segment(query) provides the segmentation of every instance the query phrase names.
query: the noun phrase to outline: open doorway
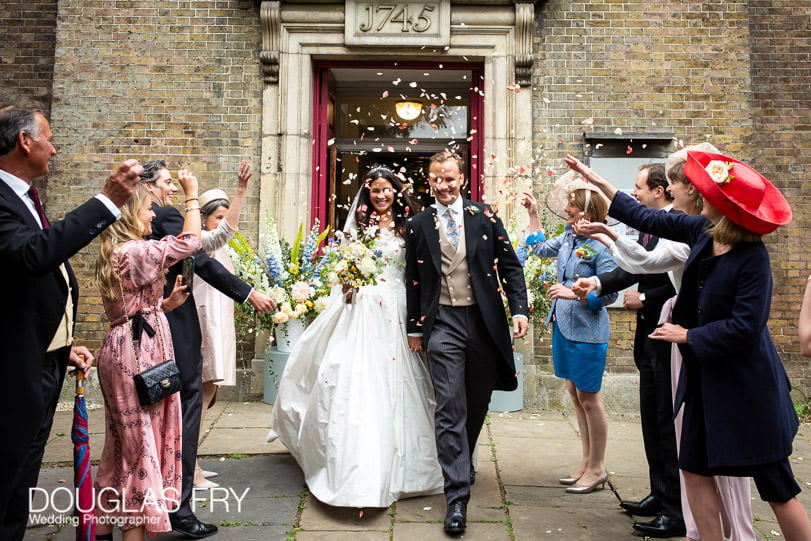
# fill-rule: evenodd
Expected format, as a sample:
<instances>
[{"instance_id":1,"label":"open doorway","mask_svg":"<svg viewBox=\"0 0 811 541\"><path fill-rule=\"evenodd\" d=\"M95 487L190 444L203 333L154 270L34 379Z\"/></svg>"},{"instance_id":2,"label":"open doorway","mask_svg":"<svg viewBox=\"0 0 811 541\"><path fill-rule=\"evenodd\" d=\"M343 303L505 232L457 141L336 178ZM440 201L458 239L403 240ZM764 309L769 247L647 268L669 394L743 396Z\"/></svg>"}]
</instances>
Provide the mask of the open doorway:
<instances>
[{"instance_id":1,"label":"open doorway","mask_svg":"<svg viewBox=\"0 0 811 541\"><path fill-rule=\"evenodd\" d=\"M414 197L423 207L431 202L427 178L429 156L445 149L456 151L464 159L467 182L465 197L478 199L481 192L479 160L482 138L481 120L482 94L479 90L482 84L480 66L473 64L450 65L393 63L385 66L359 63L327 63L316 66L318 88L314 149L313 217L332 227L343 227L349 207L367 170L374 165L386 165L401 175L413 188Z\"/></svg>"}]
</instances>

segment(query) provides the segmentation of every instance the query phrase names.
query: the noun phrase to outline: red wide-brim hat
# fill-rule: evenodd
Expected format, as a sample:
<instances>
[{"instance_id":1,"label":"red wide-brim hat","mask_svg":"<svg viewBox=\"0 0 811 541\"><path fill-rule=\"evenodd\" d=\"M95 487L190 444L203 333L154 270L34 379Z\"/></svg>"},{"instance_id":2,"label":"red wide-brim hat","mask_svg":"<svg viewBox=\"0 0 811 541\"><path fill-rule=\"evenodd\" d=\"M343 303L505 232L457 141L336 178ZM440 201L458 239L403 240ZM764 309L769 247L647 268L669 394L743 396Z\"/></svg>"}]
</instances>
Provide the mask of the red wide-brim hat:
<instances>
[{"instance_id":1,"label":"red wide-brim hat","mask_svg":"<svg viewBox=\"0 0 811 541\"><path fill-rule=\"evenodd\" d=\"M750 166L724 155L699 151L688 151L684 172L687 179L694 184L705 200L727 218L738 225L754 233L763 235L773 232L777 227L788 224L792 219L792 212L789 204L779 190L767 179Z\"/></svg>"}]
</instances>

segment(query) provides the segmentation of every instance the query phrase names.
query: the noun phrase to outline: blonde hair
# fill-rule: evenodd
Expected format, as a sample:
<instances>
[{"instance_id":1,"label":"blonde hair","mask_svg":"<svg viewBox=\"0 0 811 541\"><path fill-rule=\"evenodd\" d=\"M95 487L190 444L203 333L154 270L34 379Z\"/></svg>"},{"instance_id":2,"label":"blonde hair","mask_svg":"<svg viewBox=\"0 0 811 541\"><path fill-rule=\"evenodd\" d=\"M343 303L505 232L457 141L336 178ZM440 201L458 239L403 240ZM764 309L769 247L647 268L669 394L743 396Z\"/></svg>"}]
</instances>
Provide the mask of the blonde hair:
<instances>
[{"instance_id":1,"label":"blonde hair","mask_svg":"<svg viewBox=\"0 0 811 541\"><path fill-rule=\"evenodd\" d=\"M138 217L138 212L149 198L149 193L144 183L139 183L135 193L120 209L122 214L121 218L115 222L101 233L99 237L101 242L99 253L96 259L94 282L103 297L109 299L114 299L116 291L113 287L114 270L112 266L112 255L117 247L130 240L143 240L144 227Z\"/></svg>"},{"instance_id":2,"label":"blonde hair","mask_svg":"<svg viewBox=\"0 0 811 541\"><path fill-rule=\"evenodd\" d=\"M608 204L605 198L596 192L592 193L586 193L593 190L581 189L577 189L569 193L569 200L583 211L586 219L592 222L604 222L608 213Z\"/></svg>"},{"instance_id":3,"label":"blonde hair","mask_svg":"<svg viewBox=\"0 0 811 541\"><path fill-rule=\"evenodd\" d=\"M762 235L753 232L735 223L723 215L716 223L711 225L706 228L707 233L718 243L733 246L740 243L762 241Z\"/></svg>"}]
</instances>

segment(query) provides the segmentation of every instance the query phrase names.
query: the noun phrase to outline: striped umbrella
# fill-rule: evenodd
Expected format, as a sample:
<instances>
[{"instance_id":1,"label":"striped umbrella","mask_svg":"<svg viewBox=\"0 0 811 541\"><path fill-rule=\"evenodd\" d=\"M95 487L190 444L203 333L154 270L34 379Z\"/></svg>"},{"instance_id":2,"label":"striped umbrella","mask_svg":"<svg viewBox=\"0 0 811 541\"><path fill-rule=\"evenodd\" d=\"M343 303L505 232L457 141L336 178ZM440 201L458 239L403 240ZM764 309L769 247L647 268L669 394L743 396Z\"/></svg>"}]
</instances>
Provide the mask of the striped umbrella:
<instances>
[{"instance_id":1,"label":"striped umbrella","mask_svg":"<svg viewBox=\"0 0 811 541\"><path fill-rule=\"evenodd\" d=\"M76 370L76 395L74 405L74 413L71 439L74 445L74 482L76 490L76 510L79 521L76 534L77 541L94 541L96 526L90 458L89 435L87 410L84 394L84 385L85 379L83 370Z\"/></svg>"}]
</instances>

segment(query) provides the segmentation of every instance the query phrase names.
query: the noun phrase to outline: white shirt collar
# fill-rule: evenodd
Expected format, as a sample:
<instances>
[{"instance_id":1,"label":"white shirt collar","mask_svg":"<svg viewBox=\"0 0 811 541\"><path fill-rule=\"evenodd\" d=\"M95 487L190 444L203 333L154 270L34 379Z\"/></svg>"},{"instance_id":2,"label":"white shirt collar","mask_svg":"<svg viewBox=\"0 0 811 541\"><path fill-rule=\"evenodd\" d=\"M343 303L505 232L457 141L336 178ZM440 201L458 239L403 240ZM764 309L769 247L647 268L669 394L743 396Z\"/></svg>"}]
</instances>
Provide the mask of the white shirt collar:
<instances>
[{"instance_id":1,"label":"white shirt collar","mask_svg":"<svg viewBox=\"0 0 811 541\"><path fill-rule=\"evenodd\" d=\"M441 216L446 215L448 209L452 209L456 213L457 217L461 215L463 208L463 199L461 195L448 207L443 205L437 201L435 201L434 206L437 210L437 214Z\"/></svg>"},{"instance_id":2,"label":"white shirt collar","mask_svg":"<svg viewBox=\"0 0 811 541\"><path fill-rule=\"evenodd\" d=\"M671 211L673 207L673 203L671 203L661 209L666 212L670 212Z\"/></svg>"},{"instance_id":3,"label":"white shirt collar","mask_svg":"<svg viewBox=\"0 0 811 541\"><path fill-rule=\"evenodd\" d=\"M0 178L22 199L26 198L28 192L31 187L29 183L10 173L0 168Z\"/></svg>"}]
</instances>

